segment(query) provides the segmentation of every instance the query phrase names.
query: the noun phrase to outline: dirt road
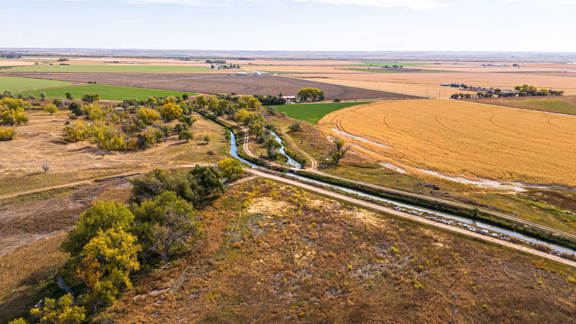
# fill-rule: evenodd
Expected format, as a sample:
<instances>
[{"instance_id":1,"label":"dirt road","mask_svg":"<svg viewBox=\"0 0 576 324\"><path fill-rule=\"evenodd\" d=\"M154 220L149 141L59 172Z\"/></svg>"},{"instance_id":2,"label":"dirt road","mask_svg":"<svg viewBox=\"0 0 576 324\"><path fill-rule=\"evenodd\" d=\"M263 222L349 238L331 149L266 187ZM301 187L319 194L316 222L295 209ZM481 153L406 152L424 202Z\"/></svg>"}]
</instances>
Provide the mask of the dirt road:
<instances>
[{"instance_id":1,"label":"dirt road","mask_svg":"<svg viewBox=\"0 0 576 324\"><path fill-rule=\"evenodd\" d=\"M325 189L302 183L298 181L289 179L249 168L248 172L254 175L280 182L290 185L331 198L335 199L361 207L384 213L408 220L462 235L475 239L496 244L520 251L529 254L541 257L576 268L576 262L533 249L505 241L448 225L439 223L423 218L389 208L384 206L358 199L342 194Z\"/></svg>"}]
</instances>

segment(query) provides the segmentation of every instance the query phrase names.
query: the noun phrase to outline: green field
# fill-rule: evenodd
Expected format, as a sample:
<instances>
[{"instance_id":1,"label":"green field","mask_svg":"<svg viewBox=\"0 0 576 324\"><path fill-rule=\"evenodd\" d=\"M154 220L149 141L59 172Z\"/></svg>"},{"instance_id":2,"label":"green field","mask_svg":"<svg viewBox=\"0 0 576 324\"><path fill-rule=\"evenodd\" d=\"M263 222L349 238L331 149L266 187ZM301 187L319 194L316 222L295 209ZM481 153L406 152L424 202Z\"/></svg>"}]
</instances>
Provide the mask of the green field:
<instances>
[{"instance_id":1,"label":"green field","mask_svg":"<svg viewBox=\"0 0 576 324\"><path fill-rule=\"evenodd\" d=\"M364 60L363 65L370 66L380 67L398 65L406 67L409 66L416 66L420 64L418 63L401 62L389 61L365 61Z\"/></svg>"},{"instance_id":2,"label":"green field","mask_svg":"<svg viewBox=\"0 0 576 324\"><path fill-rule=\"evenodd\" d=\"M196 72L206 72L211 71L208 67L194 66L167 66L145 65L113 65L109 64L95 65L49 65L43 64L41 65L34 65L10 67L1 67L0 72L67 72L90 73L100 72L111 73L119 72L146 73L173 73Z\"/></svg>"},{"instance_id":3,"label":"green field","mask_svg":"<svg viewBox=\"0 0 576 324\"><path fill-rule=\"evenodd\" d=\"M172 96L181 96L186 92L167 90L127 87L106 85L88 84L86 85L82 85L43 89L39 90L22 92L26 95L31 94L37 97L39 96L41 92L45 92L48 98L64 98L67 92L71 93L77 100L86 94L99 94L102 100L116 100L120 101L126 99L138 99L143 100L153 96L161 97ZM196 93L188 92L189 95L194 95Z\"/></svg>"},{"instance_id":4,"label":"green field","mask_svg":"<svg viewBox=\"0 0 576 324\"><path fill-rule=\"evenodd\" d=\"M56 87L63 87L71 85L73 83L61 81L44 80L27 78L11 77L0 77L0 92L8 91L14 93L38 89L42 89Z\"/></svg>"},{"instance_id":5,"label":"green field","mask_svg":"<svg viewBox=\"0 0 576 324\"><path fill-rule=\"evenodd\" d=\"M314 124L318 123L324 116L334 111L350 107L367 103L368 102L347 102L343 103L328 103L306 104L295 104L276 106L271 106L275 109L293 118L304 121Z\"/></svg>"}]
</instances>

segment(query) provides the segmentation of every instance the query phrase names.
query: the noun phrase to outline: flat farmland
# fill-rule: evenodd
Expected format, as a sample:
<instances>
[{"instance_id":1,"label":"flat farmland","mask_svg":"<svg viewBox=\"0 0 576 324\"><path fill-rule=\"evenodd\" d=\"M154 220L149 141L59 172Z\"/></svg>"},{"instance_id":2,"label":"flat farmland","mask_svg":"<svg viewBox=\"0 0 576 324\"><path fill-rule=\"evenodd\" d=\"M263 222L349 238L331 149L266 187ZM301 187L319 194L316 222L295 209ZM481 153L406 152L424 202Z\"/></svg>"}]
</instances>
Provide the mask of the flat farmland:
<instances>
[{"instance_id":1,"label":"flat farmland","mask_svg":"<svg viewBox=\"0 0 576 324\"><path fill-rule=\"evenodd\" d=\"M464 83L468 85L510 89L517 85L528 84L544 88L550 88L558 90L564 90L566 95L576 95L576 75L567 73L560 75L553 73L493 73L489 72L485 73L461 72L437 73L375 73L366 72L362 73L322 74L299 74L293 76L308 80L315 80L326 83L376 90L395 92L411 95L438 98L448 98L450 95L461 91L457 89L440 86L446 83Z\"/></svg>"},{"instance_id":2,"label":"flat farmland","mask_svg":"<svg viewBox=\"0 0 576 324\"><path fill-rule=\"evenodd\" d=\"M70 82L47 80L35 79L15 77L0 77L0 92L8 91L14 93L31 90L48 88L57 87L63 87L71 85Z\"/></svg>"},{"instance_id":3,"label":"flat farmland","mask_svg":"<svg viewBox=\"0 0 576 324\"><path fill-rule=\"evenodd\" d=\"M203 73L180 74L158 73L153 74L147 73L24 73L22 74L10 74L16 76L24 76L36 78L77 82L95 82L101 84L182 91L187 91L212 94L226 93L232 93L252 95L296 95L301 88L308 87L315 87L323 89L327 99L357 100L364 99L406 99L415 97L396 93L350 87L270 75L262 75L258 76L248 75L213 73L209 74Z\"/></svg>"},{"instance_id":4,"label":"flat farmland","mask_svg":"<svg viewBox=\"0 0 576 324\"><path fill-rule=\"evenodd\" d=\"M204 66L168 65L134 65L98 64L92 65L86 64L60 65L40 64L38 65L24 65L7 68L0 70L0 72L8 73L15 72L34 72L39 73L46 72L69 73L77 72L86 73L170 73L180 73L203 72L211 71L208 67Z\"/></svg>"},{"instance_id":5,"label":"flat farmland","mask_svg":"<svg viewBox=\"0 0 576 324\"><path fill-rule=\"evenodd\" d=\"M312 124L315 124L327 114L337 110L355 106L367 103L365 102L347 102L345 103L328 103L306 104L297 104L277 106L272 106L277 110L284 113L290 117L308 122Z\"/></svg>"},{"instance_id":6,"label":"flat farmland","mask_svg":"<svg viewBox=\"0 0 576 324\"><path fill-rule=\"evenodd\" d=\"M441 100L411 100L382 102L340 110L329 114L320 121L319 126L328 135L344 137L357 148L382 161L396 164L406 168L432 170L446 175L506 181L520 181L530 183L576 186L576 148L573 143L576 136L576 117L535 111L499 107L468 102Z\"/></svg>"},{"instance_id":7,"label":"flat farmland","mask_svg":"<svg viewBox=\"0 0 576 324\"><path fill-rule=\"evenodd\" d=\"M493 98L476 100L476 102L510 107L543 111L566 114L576 115L576 96L564 96L562 97L536 97L514 98Z\"/></svg>"}]
</instances>

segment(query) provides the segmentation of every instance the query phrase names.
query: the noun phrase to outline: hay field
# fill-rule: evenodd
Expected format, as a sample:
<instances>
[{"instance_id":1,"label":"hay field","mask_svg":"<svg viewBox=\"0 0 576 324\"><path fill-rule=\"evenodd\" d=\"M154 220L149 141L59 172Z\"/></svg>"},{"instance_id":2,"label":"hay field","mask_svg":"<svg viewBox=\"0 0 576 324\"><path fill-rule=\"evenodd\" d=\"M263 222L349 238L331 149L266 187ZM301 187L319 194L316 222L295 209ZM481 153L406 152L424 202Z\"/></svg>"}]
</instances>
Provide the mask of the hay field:
<instances>
[{"instance_id":1,"label":"hay field","mask_svg":"<svg viewBox=\"0 0 576 324\"><path fill-rule=\"evenodd\" d=\"M406 101L387 101L340 110L329 114L320 121L319 126L327 134L344 137L358 149L371 152L378 159L405 167L430 169L449 175L544 184L555 184L576 186L576 145L576 117L542 112L486 105L468 102L441 100L410 100Z\"/></svg>"},{"instance_id":2,"label":"hay field","mask_svg":"<svg viewBox=\"0 0 576 324\"><path fill-rule=\"evenodd\" d=\"M462 91L440 85L446 83L464 83L469 85L500 88L512 88L517 85L524 84L530 84L538 87L564 90L566 95L576 95L576 77L570 74L560 75L541 73L486 73L460 72L438 73L364 73L320 74L302 74L293 76L333 84L357 87L375 90L395 92L412 95L436 98L448 98L451 94Z\"/></svg>"}]
</instances>

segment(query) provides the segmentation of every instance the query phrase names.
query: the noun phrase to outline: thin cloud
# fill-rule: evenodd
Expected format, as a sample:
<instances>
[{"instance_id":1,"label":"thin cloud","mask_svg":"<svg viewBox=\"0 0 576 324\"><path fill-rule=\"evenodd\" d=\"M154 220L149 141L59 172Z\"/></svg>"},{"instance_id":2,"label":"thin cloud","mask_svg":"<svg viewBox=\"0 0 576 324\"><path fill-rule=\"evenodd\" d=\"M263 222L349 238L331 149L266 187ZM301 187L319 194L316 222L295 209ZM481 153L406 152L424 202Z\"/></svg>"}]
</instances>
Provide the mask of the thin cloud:
<instances>
[{"instance_id":1,"label":"thin cloud","mask_svg":"<svg viewBox=\"0 0 576 324\"><path fill-rule=\"evenodd\" d=\"M277 4L298 3L319 4L337 6L353 6L360 7L383 8L401 8L413 10L425 10L437 8L445 6L444 0L405 0L401 1L395 0L239 0L235 1L229 0L127 0L132 3L151 4L178 5L206 7L210 6L223 7L229 6L239 2L261 4Z\"/></svg>"}]
</instances>

